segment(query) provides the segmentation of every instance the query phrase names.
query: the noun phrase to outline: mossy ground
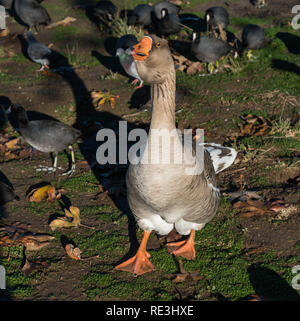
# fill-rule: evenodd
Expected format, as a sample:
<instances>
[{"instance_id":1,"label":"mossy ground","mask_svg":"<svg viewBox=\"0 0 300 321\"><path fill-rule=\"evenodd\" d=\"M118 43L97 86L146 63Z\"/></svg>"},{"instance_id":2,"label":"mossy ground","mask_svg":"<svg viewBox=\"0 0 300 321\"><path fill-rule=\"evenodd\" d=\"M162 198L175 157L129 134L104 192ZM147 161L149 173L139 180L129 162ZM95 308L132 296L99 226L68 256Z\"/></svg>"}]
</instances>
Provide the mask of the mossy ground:
<instances>
[{"instance_id":1,"label":"mossy ground","mask_svg":"<svg viewBox=\"0 0 300 321\"><path fill-rule=\"evenodd\" d=\"M141 239L143 232L132 227L132 219L119 203L125 202L125 196L109 196L99 201L96 196L105 178L84 165L79 165L74 176L67 179L35 172L35 168L39 163L51 165L47 154L27 159L1 163L1 169L9 177L21 199L20 203L11 203L6 207L9 215L5 220L7 224L18 221L30 224L31 230L56 236L50 245L36 252L25 252L30 261L47 262L47 267L39 268L28 276L24 276L21 270L23 254L21 247L1 248L0 264L5 266L7 274L7 290L1 293L3 300L175 300L182 299L205 300L240 300L254 293L276 300L299 300L299 293L291 288L292 267L299 264L299 215L295 214L286 221L271 220L269 216L249 219L241 218L225 196L222 201L217 215L196 237L197 258L192 261L182 260L187 272L198 270L202 278L196 282L188 281L176 284L172 281L179 271L178 260L167 253L165 241L152 234L148 245L152 263L157 267L154 272L135 278L125 272L117 272L114 268L130 249L129 234ZM229 31L239 34L243 26L249 23L261 24L272 41L263 49L254 51L255 60L249 62L245 56L237 59L239 68L209 76L191 75L177 71L177 85L180 95L176 120L178 127L204 128L207 141L222 143L232 134L238 132L239 115L250 113L267 118L274 124L281 125L267 137L244 137L230 144L238 149L240 162L219 175L218 182L223 191L240 189L241 173L247 189L254 189L264 197L283 198L299 208L299 190L287 184L288 177L277 178L279 172L299 167L300 134L298 128L294 127L295 136L285 137L283 121L292 117L293 110L299 107L300 86L299 79L299 55L294 50L300 42L298 33L285 23L290 18L282 18L281 12L264 18L256 10L256 15L244 16L232 13ZM109 52L110 36L101 31L88 20L83 11L71 9L70 0L43 3L55 21L72 15L78 20L70 25L49 30L42 30L38 37L46 43L54 43L54 49L62 54L73 68L76 76L72 81L65 74L49 77L36 72L37 66L23 57L19 41L8 44L6 49L14 54L10 57L1 54L0 67L1 98L7 97L14 103L20 103L29 109L47 114L69 124L75 123L85 108L84 91L105 89L120 96L114 109L107 104L85 118L98 120L106 127L114 128L124 114L138 114L129 118L130 125L148 127L151 115L148 110L140 113L133 103L135 95L128 81ZM54 186L65 190L64 197L59 203L29 203L25 198L26 192L30 186L43 181L51 182ZM96 229L80 227L52 232L48 226L49 218L54 215L63 215L63 207L71 204L80 208L82 222ZM83 251L82 257L93 257L78 262L67 257L62 245L64 237L70 240ZM191 1L183 6L185 13L192 13L202 17L210 1ZM115 1L115 3L130 9L142 1ZM87 156L80 148L76 148L76 160L83 163ZM62 153L59 157L59 165L66 167L68 157ZM11 28L22 34L22 28L9 19ZM294 45L284 40L294 36ZM289 235L289 246L283 247ZM233 9L236 1L228 1Z\"/></svg>"}]
</instances>

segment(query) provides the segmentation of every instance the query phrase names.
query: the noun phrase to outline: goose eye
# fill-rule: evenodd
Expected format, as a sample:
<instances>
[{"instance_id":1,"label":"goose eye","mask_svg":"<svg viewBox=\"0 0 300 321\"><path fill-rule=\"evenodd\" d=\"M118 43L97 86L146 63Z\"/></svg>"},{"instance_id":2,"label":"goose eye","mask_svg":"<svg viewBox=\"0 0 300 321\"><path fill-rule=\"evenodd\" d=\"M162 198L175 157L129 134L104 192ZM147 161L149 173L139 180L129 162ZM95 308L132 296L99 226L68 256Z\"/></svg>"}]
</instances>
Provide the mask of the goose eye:
<instances>
[{"instance_id":1,"label":"goose eye","mask_svg":"<svg viewBox=\"0 0 300 321\"><path fill-rule=\"evenodd\" d=\"M161 44L159 41L156 45L157 49L158 48L162 45Z\"/></svg>"}]
</instances>

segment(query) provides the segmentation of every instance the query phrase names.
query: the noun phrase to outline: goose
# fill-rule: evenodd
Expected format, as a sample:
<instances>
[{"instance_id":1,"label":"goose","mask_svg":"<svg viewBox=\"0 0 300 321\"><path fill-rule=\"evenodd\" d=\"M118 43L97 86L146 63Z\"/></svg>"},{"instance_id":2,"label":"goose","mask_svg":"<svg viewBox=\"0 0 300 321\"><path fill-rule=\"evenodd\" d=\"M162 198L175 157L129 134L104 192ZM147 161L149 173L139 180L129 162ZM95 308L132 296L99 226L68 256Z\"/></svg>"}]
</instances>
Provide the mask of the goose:
<instances>
[{"instance_id":1,"label":"goose","mask_svg":"<svg viewBox=\"0 0 300 321\"><path fill-rule=\"evenodd\" d=\"M45 44L38 42L30 31L26 31L26 35L28 43L27 52L29 58L33 61L37 63L41 64L41 69L37 70L39 71L43 71L44 69L45 68L50 69L49 65L50 63L49 58L52 53L52 50L45 45Z\"/></svg>"},{"instance_id":2,"label":"goose","mask_svg":"<svg viewBox=\"0 0 300 321\"><path fill-rule=\"evenodd\" d=\"M168 13L171 14L178 14L181 8L180 6L174 4L167 1L160 1L153 6L154 14L155 18L157 19L161 19L163 18L162 13L162 9L167 9Z\"/></svg>"},{"instance_id":3,"label":"goose","mask_svg":"<svg viewBox=\"0 0 300 321\"><path fill-rule=\"evenodd\" d=\"M229 24L229 15L226 9L222 7L212 7L208 9L207 9L205 13L205 20L207 25L210 29L211 30L215 30L219 29L222 40L226 40L226 35L225 31L227 27Z\"/></svg>"},{"instance_id":4,"label":"goose","mask_svg":"<svg viewBox=\"0 0 300 321\"><path fill-rule=\"evenodd\" d=\"M252 49L258 49L263 48L266 42L266 39L264 29L256 25L251 24L247 24L244 28L242 32L242 46L244 50L248 50L248 51L247 55L249 59L252 57Z\"/></svg>"},{"instance_id":5,"label":"goose","mask_svg":"<svg viewBox=\"0 0 300 321\"><path fill-rule=\"evenodd\" d=\"M170 14L167 8L163 8L161 11L161 19L155 19L154 21L154 25L155 33L159 36L169 36L169 35L178 33L181 30L181 26L180 19L177 14L171 13Z\"/></svg>"},{"instance_id":6,"label":"goose","mask_svg":"<svg viewBox=\"0 0 300 321\"><path fill-rule=\"evenodd\" d=\"M38 1L34 0L15 0L14 3L14 9L16 14L23 23L27 25L30 29L34 27L36 28L40 25L47 25L50 23L51 19L46 9L40 5Z\"/></svg>"},{"instance_id":7,"label":"goose","mask_svg":"<svg viewBox=\"0 0 300 321\"><path fill-rule=\"evenodd\" d=\"M147 4L140 4L134 8L132 13L129 17L128 20L128 24L131 25L141 25L145 27L147 27L152 24L153 7Z\"/></svg>"},{"instance_id":8,"label":"goose","mask_svg":"<svg viewBox=\"0 0 300 321\"><path fill-rule=\"evenodd\" d=\"M194 56L199 60L208 63L208 70L211 74L214 69L214 62L218 67L218 60L235 49L226 42L220 39L212 37L208 35L204 36L200 36L200 33L193 32L193 38L191 46L191 51Z\"/></svg>"},{"instance_id":9,"label":"goose","mask_svg":"<svg viewBox=\"0 0 300 321\"><path fill-rule=\"evenodd\" d=\"M136 79L132 80L132 84L140 83L135 89L141 88L143 85L143 81L140 77L137 71L136 67L136 63L134 59L131 54L127 53L130 48L138 43L137 38L133 35L127 34L129 35L124 35L117 40L116 47L116 55L119 59L120 63L128 75Z\"/></svg>"},{"instance_id":10,"label":"goose","mask_svg":"<svg viewBox=\"0 0 300 321\"><path fill-rule=\"evenodd\" d=\"M194 244L195 233L213 219L217 212L220 199L220 193L217 187L213 163L209 152L202 148L202 153L188 153L192 151L190 145L182 144L182 139L175 127L175 99L176 77L174 64L167 41L154 35L150 35L142 38L138 44L133 47L131 53L136 62L138 73L143 80L151 85L151 98L153 107L150 127L147 141L143 148L139 158L131 160L126 177L128 203L139 227L144 231L143 238L135 255L128 260L116 266L115 269L132 273L138 275L153 271L154 267L150 260L150 256L146 248L149 237L152 231L165 236L174 228L182 235L189 235L185 241L167 243L169 253L189 259L194 259L196 255ZM161 132L173 142L169 155L171 161L167 163L161 161L151 162L152 157L160 159L166 154L166 145L162 145L162 140L157 140L157 134ZM176 162L183 159L183 152L188 154L182 162ZM219 160L222 156L220 152L215 154ZM234 156L229 162L233 162Z\"/></svg>"},{"instance_id":11,"label":"goose","mask_svg":"<svg viewBox=\"0 0 300 321\"><path fill-rule=\"evenodd\" d=\"M73 144L82 142L81 137L81 132L74 128L58 121L46 119L30 121L24 108L18 104L12 104L5 113L10 114L11 113L16 116L18 123L18 130L26 142L34 148L41 152L48 153L54 153L55 155L53 167L49 167L39 166L38 171L44 170L42 171L56 172L57 166L58 153L68 148L71 153L72 165L70 170L62 174L71 176L75 171L75 158L74 151L72 146Z\"/></svg>"}]
</instances>

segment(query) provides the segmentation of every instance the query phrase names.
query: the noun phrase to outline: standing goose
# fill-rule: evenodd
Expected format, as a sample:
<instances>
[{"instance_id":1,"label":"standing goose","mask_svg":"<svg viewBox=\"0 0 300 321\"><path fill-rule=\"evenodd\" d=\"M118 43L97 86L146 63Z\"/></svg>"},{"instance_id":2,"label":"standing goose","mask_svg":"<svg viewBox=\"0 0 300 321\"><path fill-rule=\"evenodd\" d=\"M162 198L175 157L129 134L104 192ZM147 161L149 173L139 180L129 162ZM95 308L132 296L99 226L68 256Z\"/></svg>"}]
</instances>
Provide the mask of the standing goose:
<instances>
[{"instance_id":1,"label":"standing goose","mask_svg":"<svg viewBox=\"0 0 300 321\"><path fill-rule=\"evenodd\" d=\"M228 54L229 52L235 50L228 43L220 39L215 38L210 36L200 36L200 33L193 32L193 39L191 47L191 51L194 56L199 60L208 63L208 69L211 74L214 69L214 63L218 64L218 60L222 57Z\"/></svg>"},{"instance_id":2,"label":"standing goose","mask_svg":"<svg viewBox=\"0 0 300 321\"><path fill-rule=\"evenodd\" d=\"M30 59L35 62L41 64L41 69L37 70L39 71L43 71L46 66L47 69L51 68L49 66L50 63L49 58L52 52L50 48L44 44L37 41L33 35L30 31L26 31L27 42L28 41L27 53Z\"/></svg>"},{"instance_id":3,"label":"standing goose","mask_svg":"<svg viewBox=\"0 0 300 321\"><path fill-rule=\"evenodd\" d=\"M210 30L219 30L222 40L226 40L226 35L225 31L229 23L229 15L226 9L222 7L212 7L208 9L207 9L205 13L205 20Z\"/></svg>"},{"instance_id":4,"label":"standing goose","mask_svg":"<svg viewBox=\"0 0 300 321\"><path fill-rule=\"evenodd\" d=\"M40 5L38 1L34 0L15 0L14 3L14 9L16 14L22 22L26 24L29 28L30 29L34 27L36 28L40 25L47 25L50 23L51 19L46 9Z\"/></svg>"},{"instance_id":5,"label":"standing goose","mask_svg":"<svg viewBox=\"0 0 300 321\"><path fill-rule=\"evenodd\" d=\"M143 37L139 43L133 47L132 56L136 60L137 70L142 79L151 84L151 97L153 108L150 128L147 142L139 160L131 163L128 169L126 180L128 201L132 212L135 217L140 228L144 230L143 239L135 256L117 266L117 270L127 271L136 275L140 275L154 270L154 265L149 261L150 255L146 249L147 242L151 232L154 231L161 235L167 235L174 227L181 235L189 235L188 239L180 242L169 243L167 246L170 253L194 260L196 254L194 244L195 231L202 229L216 214L220 198L220 193L216 185L214 166L208 151L204 150L201 157L194 157L189 146L182 144L182 139L176 130L175 121L175 96L176 78L174 64L167 41L156 36L152 35ZM170 149L170 162L151 162L152 157L159 159L166 156L166 145L162 145L162 140L157 140L157 134L162 132L169 137L173 144ZM176 162L183 159L184 150L184 161ZM221 154L217 153L220 159Z\"/></svg>"},{"instance_id":6,"label":"standing goose","mask_svg":"<svg viewBox=\"0 0 300 321\"><path fill-rule=\"evenodd\" d=\"M68 148L71 151L72 165L70 170L61 175L72 175L75 171L75 158L74 151L72 147L73 144L82 142L80 137L82 132L72 127L58 121L45 119L39 120L34 120L30 121L24 108L18 104L14 104L5 112L8 114L12 112L16 117L18 121L18 129L26 142L39 151L46 153L54 153L55 155L53 166L51 168L40 166L38 170L46 170L50 172L55 172L57 169L57 163L58 153Z\"/></svg>"},{"instance_id":7,"label":"standing goose","mask_svg":"<svg viewBox=\"0 0 300 321\"><path fill-rule=\"evenodd\" d=\"M252 57L252 49L258 49L263 48L266 42L266 38L265 36L264 29L256 25L251 24L247 24L244 28L242 32L242 46L244 50L248 50L248 51L247 55L249 59Z\"/></svg>"},{"instance_id":8,"label":"standing goose","mask_svg":"<svg viewBox=\"0 0 300 321\"><path fill-rule=\"evenodd\" d=\"M133 35L128 34L121 37L117 40L116 45L116 55L119 59L120 63L128 75L133 76L131 77L135 78L132 82L132 84L136 84L136 83L140 82L139 86L135 87L135 89L141 88L143 85L143 81L140 77L137 71L136 67L136 63L134 59L131 54L128 53L128 49L130 52L130 47L132 47L138 43L137 38Z\"/></svg>"}]
</instances>

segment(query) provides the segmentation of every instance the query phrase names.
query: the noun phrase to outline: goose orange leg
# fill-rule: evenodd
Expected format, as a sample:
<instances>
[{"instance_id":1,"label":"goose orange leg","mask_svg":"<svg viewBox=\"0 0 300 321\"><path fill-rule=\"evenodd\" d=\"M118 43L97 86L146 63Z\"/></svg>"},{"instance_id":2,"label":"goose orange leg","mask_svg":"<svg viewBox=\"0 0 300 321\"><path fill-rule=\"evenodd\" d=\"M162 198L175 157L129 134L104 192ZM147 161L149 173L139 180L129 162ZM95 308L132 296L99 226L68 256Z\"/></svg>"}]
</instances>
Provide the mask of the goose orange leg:
<instances>
[{"instance_id":1,"label":"goose orange leg","mask_svg":"<svg viewBox=\"0 0 300 321\"><path fill-rule=\"evenodd\" d=\"M153 271L155 269L154 266L148 259L151 255L146 251L146 247L151 231L144 231L143 239L135 256L124 262L115 267L115 269L132 273L136 276L141 275L145 273Z\"/></svg>"},{"instance_id":2,"label":"goose orange leg","mask_svg":"<svg viewBox=\"0 0 300 321\"><path fill-rule=\"evenodd\" d=\"M196 256L196 252L194 246L195 230L192 229L189 238L186 240L178 242L174 242L170 243L167 244L168 252L177 256L180 256L190 260L194 259Z\"/></svg>"}]
</instances>

